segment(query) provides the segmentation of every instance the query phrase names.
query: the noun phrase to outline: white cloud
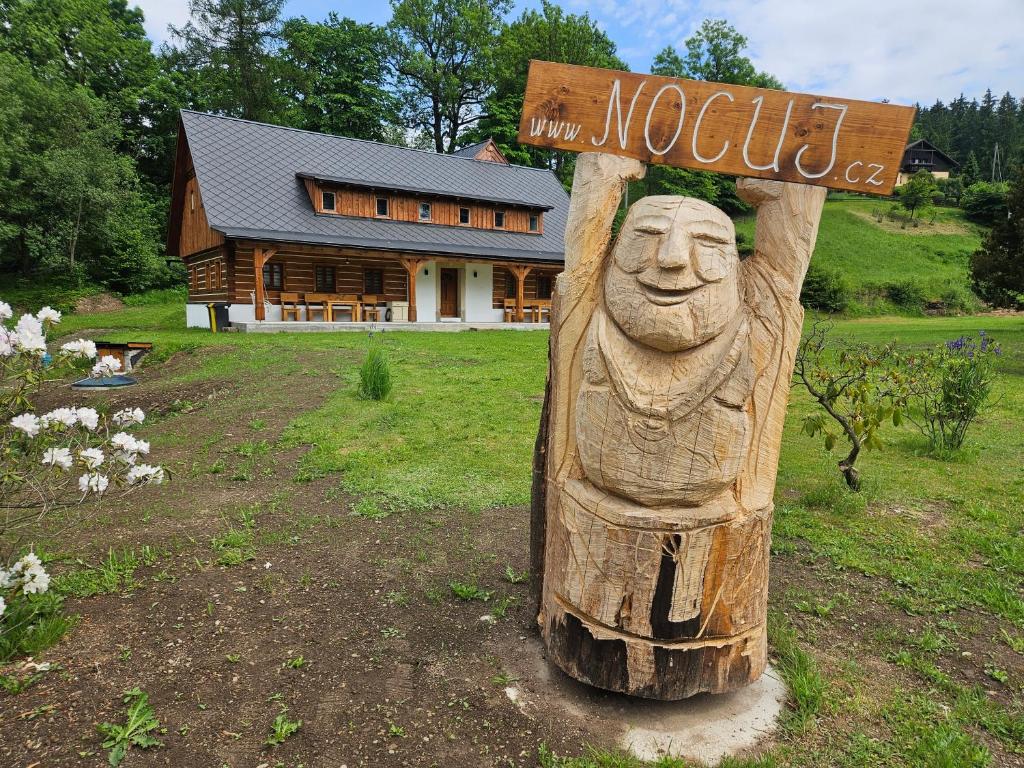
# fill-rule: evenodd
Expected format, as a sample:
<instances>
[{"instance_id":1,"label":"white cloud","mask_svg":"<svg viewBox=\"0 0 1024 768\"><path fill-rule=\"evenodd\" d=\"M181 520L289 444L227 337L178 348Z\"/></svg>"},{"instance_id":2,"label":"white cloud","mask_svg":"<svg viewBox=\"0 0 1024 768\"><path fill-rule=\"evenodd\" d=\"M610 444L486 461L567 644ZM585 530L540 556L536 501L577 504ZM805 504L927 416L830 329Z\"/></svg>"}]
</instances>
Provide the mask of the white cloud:
<instances>
[{"instance_id":1,"label":"white cloud","mask_svg":"<svg viewBox=\"0 0 1024 768\"><path fill-rule=\"evenodd\" d=\"M586 10L606 23L610 36L619 43L621 51L633 54L641 40L650 49L646 56L630 59L634 69L646 71L654 54L665 45L681 46L705 18L724 18L749 39L749 54L759 68L778 76L790 90L872 100L886 98L898 103L947 101L961 93L979 98L988 86L998 95L1008 90L1020 96L1024 61L1024 1L1015 0L855 0L690 0L569 0L566 4L577 11Z\"/></svg>"},{"instance_id":2,"label":"white cloud","mask_svg":"<svg viewBox=\"0 0 1024 768\"><path fill-rule=\"evenodd\" d=\"M183 26L189 18L189 5L188 0L134 0L133 4L140 8L144 15L144 26L148 37L158 44L168 40L169 36L168 25Z\"/></svg>"}]
</instances>

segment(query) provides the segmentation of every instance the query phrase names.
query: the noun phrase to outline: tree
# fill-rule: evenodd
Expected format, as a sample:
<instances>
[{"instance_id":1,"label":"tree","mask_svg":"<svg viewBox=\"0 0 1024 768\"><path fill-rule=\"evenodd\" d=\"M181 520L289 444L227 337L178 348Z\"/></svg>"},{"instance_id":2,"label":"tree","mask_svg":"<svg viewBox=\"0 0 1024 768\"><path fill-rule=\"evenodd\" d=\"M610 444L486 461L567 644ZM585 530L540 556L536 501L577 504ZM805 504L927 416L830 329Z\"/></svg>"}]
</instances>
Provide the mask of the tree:
<instances>
[{"instance_id":1,"label":"tree","mask_svg":"<svg viewBox=\"0 0 1024 768\"><path fill-rule=\"evenodd\" d=\"M284 0L189 0L191 19L184 27L172 28L173 37L181 43L181 55L191 68L202 71L208 91L208 108L229 115L257 121L272 121L278 114L275 85L277 60L272 53L280 39L281 11Z\"/></svg>"},{"instance_id":2,"label":"tree","mask_svg":"<svg viewBox=\"0 0 1024 768\"><path fill-rule=\"evenodd\" d=\"M383 142L389 135L389 128L399 123L399 101L388 89L389 71L387 62L392 42L386 30L371 24L361 24L332 12L324 23L312 23L303 18L290 19L283 24L281 35L284 45L279 54L283 63L281 85L286 105L284 114L287 124L303 129Z\"/></svg>"},{"instance_id":3,"label":"tree","mask_svg":"<svg viewBox=\"0 0 1024 768\"><path fill-rule=\"evenodd\" d=\"M939 191L934 178L928 170L921 169L911 177L909 181L897 189L898 202L908 212L912 221L916 212L932 204Z\"/></svg>"},{"instance_id":4,"label":"tree","mask_svg":"<svg viewBox=\"0 0 1024 768\"><path fill-rule=\"evenodd\" d=\"M987 225L994 225L1006 218L1007 214L1007 198L1010 187L1005 183L994 183L979 181L966 188L961 197L961 207L969 219Z\"/></svg>"},{"instance_id":5,"label":"tree","mask_svg":"<svg viewBox=\"0 0 1024 768\"><path fill-rule=\"evenodd\" d=\"M967 159L963 165L959 176L965 189L966 188L977 182L982 180L981 171L975 152L972 149L968 154Z\"/></svg>"},{"instance_id":6,"label":"tree","mask_svg":"<svg viewBox=\"0 0 1024 768\"><path fill-rule=\"evenodd\" d=\"M494 89L487 97L481 119L466 135L467 141L493 138L511 162L552 169L566 186L570 185L575 163L575 153L550 150L518 144L517 138L530 59L536 59L587 66L625 70L628 66L616 56L616 46L588 15L567 14L556 4L543 0L540 10L527 10L502 29L494 51Z\"/></svg>"},{"instance_id":7,"label":"tree","mask_svg":"<svg viewBox=\"0 0 1024 768\"><path fill-rule=\"evenodd\" d=\"M980 249L972 255L970 264L972 281L975 290L983 299L996 306L1005 307L1024 308L1024 166L1017 166L1007 199L1007 215L996 221Z\"/></svg>"},{"instance_id":8,"label":"tree","mask_svg":"<svg viewBox=\"0 0 1024 768\"><path fill-rule=\"evenodd\" d=\"M460 132L479 118L479 110L493 83L493 48L505 13L511 8L511 0L392 0L393 15L390 27L396 35L397 43L393 60L413 125L430 131L437 152L453 152L458 145Z\"/></svg>"},{"instance_id":9,"label":"tree","mask_svg":"<svg viewBox=\"0 0 1024 768\"><path fill-rule=\"evenodd\" d=\"M681 77L699 80L778 89L783 87L780 81L770 74L758 72L749 58L742 54L748 43L747 39L726 21L706 19L698 31L685 41L686 53L683 58L671 47L667 47L656 56L655 65L664 68L676 68L681 66Z\"/></svg>"}]
</instances>

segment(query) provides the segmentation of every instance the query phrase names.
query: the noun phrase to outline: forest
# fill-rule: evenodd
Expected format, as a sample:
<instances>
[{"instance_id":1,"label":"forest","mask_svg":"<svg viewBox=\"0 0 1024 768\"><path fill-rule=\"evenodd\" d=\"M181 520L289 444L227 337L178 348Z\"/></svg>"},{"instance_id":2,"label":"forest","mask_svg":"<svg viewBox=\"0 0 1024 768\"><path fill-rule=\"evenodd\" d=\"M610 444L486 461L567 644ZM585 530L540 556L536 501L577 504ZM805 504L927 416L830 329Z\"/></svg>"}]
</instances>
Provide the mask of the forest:
<instances>
[{"instance_id":1,"label":"forest","mask_svg":"<svg viewBox=\"0 0 1024 768\"><path fill-rule=\"evenodd\" d=\"M616 43L589 15L568 13L552 1L513 16L511 0L391 0L392 20L385 26L360 23L333 13L321 21L283 16L284 0L191 0L191 18L157 48L145 35L142 12L124 0L5 0L0 3L0 273L6 279L101 285L116 292L131 293L179 283L181 266L163 256L169 192L179 110L190 109L447 153L490 135L514 163L551 168L568 187L572 175L573 155L518 145L515 140L530 58L628 70L616 53ZM998 180L1024 152L1024 107L1015 96L986 93L980 100L964 97L920 108L912 137L929 139L959 162L964 182ZM707 20L679 51L669 47L654 56L652 73L781 89L785 85L769 73L758 72L746 54L747 40L725 20ZM730 179L705 173L657 166L643 183L645 193L685 194L705 199L734 214L744 210Z\"/></svg>"}]
</instances>

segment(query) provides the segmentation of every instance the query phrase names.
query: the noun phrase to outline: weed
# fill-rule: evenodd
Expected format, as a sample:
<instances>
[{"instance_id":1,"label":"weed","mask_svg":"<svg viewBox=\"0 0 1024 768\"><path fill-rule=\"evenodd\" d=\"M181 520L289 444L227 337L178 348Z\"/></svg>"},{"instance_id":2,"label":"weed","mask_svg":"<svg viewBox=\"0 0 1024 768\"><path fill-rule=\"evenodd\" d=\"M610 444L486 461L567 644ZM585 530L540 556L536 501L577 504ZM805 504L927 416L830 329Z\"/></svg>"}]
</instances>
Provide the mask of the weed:
<instances>
[{"instance_id":1,"label":"weed","mask_svg":"<svg viewBox=\"0 0 1024 768\"><path fill-rule=\"evenodd\" d=\"M371 340L365 358L359 370L359 393L361 397L378 401L385 400L391 392L393 385L393 380L386 352L381 342Z\"/></svg>"},{"instance_id":2,"label":"weed","mask_svg":"<svg viewBox=\"0 0 1024 768\"><path fill-rule=\"evenodd\" d=\"M238 663L241 659L241 654L227 654L225 657L229 663Z\"/></svg>"},{"instance_id":3,"label":"weed","mask_svg":"<svg viewBox=\"0 0 1024 768\"><path fill-rule=\"evenodd\" d=\"M1001 634L1007 645L1016 653L1024 655L1024 636L1018 635L1010 635L1005 629L1001 629Z\"/></svg>"},{"instance_id":4,"label":"weed","mask_svg":"<svg viewBox=\"0 0 1024 768\"><path fill-rule=\"evenodd\" d=\"M388 735L392 737L405 738L407 735L405 728L401 726L394 723L390 723L389 726Z\"/></svg>"},{"instance_id":5,"label":"weed","mask_svg":"<svg viewBox=\"0 0 1024 768\"><path fill-rule=\"evenodd\" d=\"M793 699L793 713L787 725L801 731L816 717L825 699L826 685L812 657L800 647L796 633L779 613L773 612L769 614L769 635L774 653L778 659L778 668L788 686Z\"/></svg>"},{"instance_id":6,"label":"weed","mask_svg":"<svg viewBox=\"0 0 1024 768\"><path fill-rule=\"evenodd\" d=\"M404 607L409 605L410 599L407 593L403 591L389 591L385 597L385 604L391 606L397 606Z\"/></svg>"},{"instance_id":7,"label":"weed","mask_svg":"<svg viewBox=\"0 0 1024 768\"><path fill-rule=\"evenodd\" d=\"M124 550L119 554L110 548L106 559L95 567L86 567L60 576L57 580L57 591L62 594L84 598L102 594L109 594L120 591L126 593L131 591L138 585L133 579L134 573L141 563L134 550ZM85 565L79 559L78 564Z\"/></svg>"},{"instance_id":8,"label":"weed","mask_svg":"<svg viewBox=\"0 0 1024 768\"><path fill-rule=\"evenodd\" d=\"M499 619L503 619L506 617L508 609L517 602L517 598L509 595L503 596L495 602L491 611L491 615L495 620Z\"/></svg>"},{"instance_id":9,"label":"weed","mask_svg":"<svg viewBox=\"0 0 1024 768\"><path fill-rule=\"evenodd\" d=\"M296 669L300 669L306 666L310 663L301 655L290 657L281 665L285 668Z\"/></svg>"},{"instance_id":10,"label":"weed","mask_svg":"<svg viewBox=\"0 0 1024 768\"><path fill-rule=\"evenodd\" d=\"M1009 684L1009 674L1004 670L992 664L985 666L985 673L992 679L1004 685Z\"/></svg>"},{"instance_id":11,"label":"weed","mask_svg":"<svg viewBox=\"0 0 1024 768\"><path fill-rule=\"evenodd\" d=\"M461 600L468 601L476 600L486 602L490 600L494 593L493 591L484 590L475 584L469 584L457 581L450 581L449 586L452 593Z\"/></svg>"},{"instance_id":12,"label":"weed","mask_svg":"<svg viewBox=\"0 0 1024 768\"><path fill-rule=\"evenodd\" d=\"M303 723L302 720L290 720L287 716L287 709L276 717L271 727L271 732L265 742L266 746L274 746L282 744L292 735L300 729Z\"/></svg>"},{"instance_id":13,"label":"weed","mask_svg":"<svg viewBox=\"0 0 1024 768\"><path fill-rule=\"evenodd\" d=\"M511 674L502 672L493 676L490 681L495 685L501 687L505 687L515 682L517 682L519 678Z\"/></svg>"},{"instance_id":14,"label":"weed","mask_svg":"<svg viewBox=\"0 0 1024 768\"><path fill-rule=\"evenodd\" d=\"M511 565L506 565L504 572L504 576L505 580L512 584L517 584L526 582L529 578L529 570L518 572L513 569Z\"/></svg>"},{"instance_id":15,"label":"weed","mask_svg":"<svg viewBox=\"0 0 1024 768\"><path fill-rule=\"evenodd\" d=\"M151 733L161 726L148 702L148 695L136 687L124 693L123 702L127 705L125 724L102 723L96 727L103 738L102 747L110 750L108 757L109 764L116 768L122 761L128 749L134 746L143 749L163 746Z\"/></svg>"}]
</instances>

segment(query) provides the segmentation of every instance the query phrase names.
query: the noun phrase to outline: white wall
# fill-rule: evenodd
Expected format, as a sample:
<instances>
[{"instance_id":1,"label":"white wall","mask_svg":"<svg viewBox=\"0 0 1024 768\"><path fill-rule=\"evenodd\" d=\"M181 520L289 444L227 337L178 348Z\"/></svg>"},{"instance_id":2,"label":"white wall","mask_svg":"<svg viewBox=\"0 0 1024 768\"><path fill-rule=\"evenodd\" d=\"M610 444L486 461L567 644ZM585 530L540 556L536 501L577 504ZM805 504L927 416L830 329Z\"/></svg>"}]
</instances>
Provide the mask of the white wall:
<instances>
[{"instance_id":1,"label":"white wall","mask_svg":"<svg viewBox=\"0 0 1024 768\"><path fill-rule=\"evenodd\" d=\"M209 310L206 304L186 303L186 326L190 328L200 328L209 329L210 325Z\"/></svg>"},{"instance_id":2,"label":"white wall","mask_svg":"<svg viewBox=\"0 0 1024 768\"><path fill-rule=\"evenodd\" d=\"M439 288L437 263L432 261L421 265L417 273L416 282L416 306L418 322L437 322L439 302L438 297Z\"/></svg>"},{"instance_id":3,"label":"white wall","mask_svg":"<svg viewBox=\"0 0 1024 768\"><path fill-rule=\"evenodd\" d=\"M503 318L503 311L493 309L493 265L485 263L467 263L464 267L464 288L462 305L464 308L463 319L468 322L501 322Z\"/></svg>"}]
</instances>

